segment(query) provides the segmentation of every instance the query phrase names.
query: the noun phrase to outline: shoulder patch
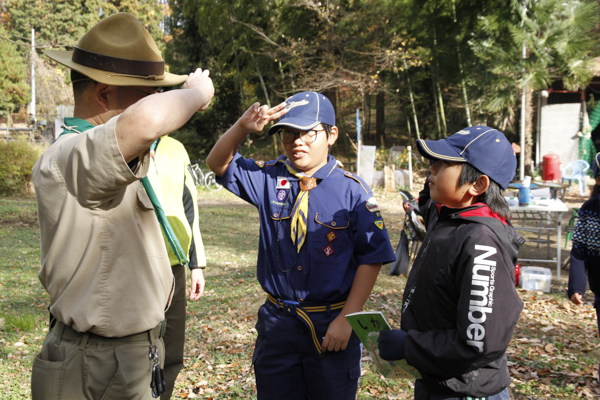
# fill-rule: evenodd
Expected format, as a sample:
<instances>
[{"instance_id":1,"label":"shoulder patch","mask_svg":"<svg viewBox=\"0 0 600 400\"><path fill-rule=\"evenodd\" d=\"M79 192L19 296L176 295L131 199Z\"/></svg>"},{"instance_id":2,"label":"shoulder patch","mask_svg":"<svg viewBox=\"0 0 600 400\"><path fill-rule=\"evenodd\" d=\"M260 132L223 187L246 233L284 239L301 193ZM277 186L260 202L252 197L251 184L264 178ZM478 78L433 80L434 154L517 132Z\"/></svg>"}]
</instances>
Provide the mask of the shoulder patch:
<instances>
[{"instance_id":1,"label":"shoulder patch","mask_svg":"<svg viewBox=\"0 0 600 400\"><path fill-rule=\"evenodd\" d=\"M366 203L366 207L369 212L376 212L380 211L377 201L375 197L372 197L368 199Z\"/></svg>"},{"instance_id":2,"label":"shoulder patch","mask_svg":"<svg viewBox=\"0 0 600 400\"><path fill-rule=\"evenodd\" d=\"M377 227L378 228L381 230L385 229L384 228L384 224L383 220L378 220L374 221L374 223Z\"/></svg>"},{"instance_id":3,"label":"shoulder patch","mask_svg":"<svg viewBox=\"0 0 600 400\"><path fill-rule=\"evenodd\" d=\"M257 161L259 160L255 161L256 165L260 167L261 168L263 168L265 164L265 162L261 160L262 161Z\"/></svg>"}]
</instances>

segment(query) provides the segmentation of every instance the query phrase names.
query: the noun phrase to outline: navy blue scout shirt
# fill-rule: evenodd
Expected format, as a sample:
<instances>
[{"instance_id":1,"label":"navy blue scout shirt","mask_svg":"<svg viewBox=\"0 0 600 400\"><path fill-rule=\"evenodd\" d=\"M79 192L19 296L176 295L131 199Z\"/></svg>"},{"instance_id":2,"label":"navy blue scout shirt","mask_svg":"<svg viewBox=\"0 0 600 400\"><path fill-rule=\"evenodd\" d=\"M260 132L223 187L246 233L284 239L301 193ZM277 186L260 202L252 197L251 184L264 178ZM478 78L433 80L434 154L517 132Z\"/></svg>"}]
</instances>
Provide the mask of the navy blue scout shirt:
<instances>
[{"instance_id":1,"label":"navy blue scout shirt","mask_svg":"<svg viewBox=\"0 0 600 400\"><path fill-rule=\"evenodd\" d=\"M328 163L313 175L317 180L317 187L310 191L306 240L299 254L291 239L290 227L292 211L299 190L299 181L285 167L286 156L268 162L246 159L237 153L223 176L216 180L228 190L258 208L260 220L260 234L257 267L258 280L264 291L284 300L300 300L308 302L335 302L345 300L349 294L358 266L364 264L393 262L395 257L382 217L372 193L366 184L356 176L339 168L334 157L328 155Z\"/></svg>"}]
</instances>

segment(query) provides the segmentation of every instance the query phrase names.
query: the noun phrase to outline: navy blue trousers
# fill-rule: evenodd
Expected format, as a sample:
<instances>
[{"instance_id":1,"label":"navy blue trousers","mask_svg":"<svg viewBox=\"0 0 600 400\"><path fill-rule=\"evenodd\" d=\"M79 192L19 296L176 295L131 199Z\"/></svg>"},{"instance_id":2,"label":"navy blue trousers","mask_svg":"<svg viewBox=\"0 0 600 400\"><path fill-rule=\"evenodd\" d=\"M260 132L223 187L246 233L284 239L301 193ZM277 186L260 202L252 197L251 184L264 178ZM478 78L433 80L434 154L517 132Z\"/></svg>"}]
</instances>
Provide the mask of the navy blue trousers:
<instances>
[{"instance_id":1,"label":"navy blue trousers","mask_svg":"<svg viewBox=\"0 0 600 400\"><path fill-rule=\"evenodd\" d=\"M337 352L326 352L319 356L314 346L309 329L293 312L289 313L267 301L259 310L256 328L258 335L256 342L253 358L259 400L333 400L355 400L361 367L360 363L362 348L356 334L352 334L346 350ZM309 314L316 331L318 339L322 342L330 322L339 314L339 310L331 312L313 313Z\"/></svg>"}]
</instances>

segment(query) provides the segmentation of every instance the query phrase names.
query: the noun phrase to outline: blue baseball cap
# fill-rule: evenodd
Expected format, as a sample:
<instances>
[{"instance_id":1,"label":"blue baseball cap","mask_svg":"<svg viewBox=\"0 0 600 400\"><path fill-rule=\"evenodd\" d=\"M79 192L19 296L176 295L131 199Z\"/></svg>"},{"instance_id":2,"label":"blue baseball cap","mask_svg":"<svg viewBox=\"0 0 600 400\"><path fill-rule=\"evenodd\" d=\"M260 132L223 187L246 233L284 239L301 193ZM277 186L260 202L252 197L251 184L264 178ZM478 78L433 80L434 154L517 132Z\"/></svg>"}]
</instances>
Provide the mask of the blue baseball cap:
<instances>
[{"instance_id":1,"label":"blue baseball cap","mask_svg":"<svg viewBox=\"0 0 600 400\"><path fill-rule=\"evenodd\" d=\"M594 158L594 159L592 162L592 169L594 178L598 177L600 174L600 153L598 153Z\"/></svg>"},{"instance_id":2,"label":"blue baseball cap","mask_svg":"<svg viewBox=\"0 0 600 400\"><path fill-rule=\"evenodd\" d=\"M439 160L461 163L468 163L486 175L505 189L515 176L517 164L515 153L510 143L502 132L486 126L472 126L464 129L443 140L417 140L417 146L420 153L428 159Z\"/></svg>"},{"instance_id":3,"label":"blue baseball cap","mask_svg":"<svg viewBox=\"0 0 600 400\"><path fill-rule=\"evenodd\" d=\"M281 117L280 120L269 129L269 135L273 134L283 127L289 127L304 130L309 130L322 123L333 126L335 126L335 111L332 104L325 95L310 91L296 94L290 97L284 102L288 103L285 109L289 111Z\"/></svg>"}]
</instances>

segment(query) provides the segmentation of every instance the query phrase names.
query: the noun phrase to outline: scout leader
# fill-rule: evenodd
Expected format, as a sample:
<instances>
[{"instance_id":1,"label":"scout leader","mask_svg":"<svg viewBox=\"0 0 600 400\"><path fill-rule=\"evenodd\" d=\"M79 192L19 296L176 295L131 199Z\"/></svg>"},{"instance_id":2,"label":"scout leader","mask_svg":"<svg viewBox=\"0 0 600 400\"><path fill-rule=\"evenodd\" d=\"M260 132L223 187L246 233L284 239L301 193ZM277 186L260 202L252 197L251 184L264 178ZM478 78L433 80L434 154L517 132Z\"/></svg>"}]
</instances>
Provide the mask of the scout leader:
<instances>
[{"instance_id":1,"label":"scout leader","mask_svg":"<svg viewBox=\"0 0 600 400\"><path fill-rule=\"evenodd\" d=\"M164 358L162 331L165 311L170 305L174 282L168 255L153 204L139 181L147 174L150 163L149 148L156 139L181 127L197 111L206 109L215 92L208 71L197 70L188 76L173 75L164 70L164 62L156 45L141 23L131 14L117 13L101 21L82 37L73 51L47 51L50 57L71 68L75 103L74 118L65 120L65 132L44 153L33 168L33 180L36 190L41 236L41 266L39 277L50 297L50 311L55 319L39 353L34 360L32 375L32 399L149 399L165 390L160 373ZM182 89L157 94L159 88L184 82Z\"/></svg>"},{"instance_id":2,"label":"scout leader","mask_svg":"<svg viewBox=\"0 0 600 400\"><path fill-rule=\"evenodd\" d=\"M268 110L255 104L220 138L207 158L207 164L216 174L220 183L233 193L257 207L260 218L260 232L257 276L268 298L259 311L256 327L258 335L253 358L259 399L320 399L325 400L355 399L360 369L361 345L344 316L361 310L373 287L382 264L393 261L395 256L377 204L369 187L358 177L341 169L335 158L327 153L338 137L333 106L324 95L313 92L301 92L287 99L285 103ZM286 154L273 161L265 162L243 158L236 150L249 133L261 131L284 105L287 112L269 131L269 135L278 133Z\"/></svg>"}]
</instances>

